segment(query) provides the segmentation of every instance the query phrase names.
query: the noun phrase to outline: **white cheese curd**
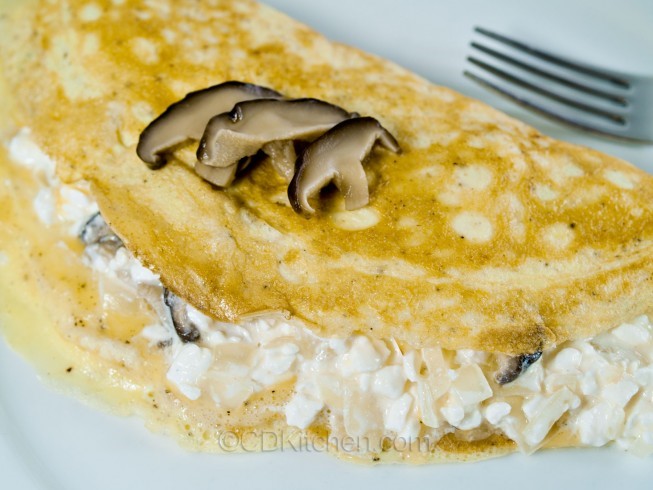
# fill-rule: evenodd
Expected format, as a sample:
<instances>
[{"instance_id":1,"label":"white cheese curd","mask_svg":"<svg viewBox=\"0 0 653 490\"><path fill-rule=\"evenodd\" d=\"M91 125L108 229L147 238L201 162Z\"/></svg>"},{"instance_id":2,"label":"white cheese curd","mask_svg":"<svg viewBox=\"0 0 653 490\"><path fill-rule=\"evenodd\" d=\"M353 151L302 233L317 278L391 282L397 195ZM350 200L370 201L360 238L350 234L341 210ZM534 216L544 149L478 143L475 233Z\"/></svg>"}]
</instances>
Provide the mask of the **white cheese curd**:
<instances>
[{"instance_id":1,"label":"white cheese curd","mask_svg":"<svg viewBox=\"0 0 653 490\"><path fill-rule=\"evenodd\" d=\"M484 416L488 421L491 424L496 426L505 416L509 415L512 409L511 405L505 402L493 402L486 406Z\"/></svg>"},{"instance_id":2,"label":"white cheese curd","mask_svg":"<svg viewBox=\"0 0 653 490\"><path fill-rule=\"evenodd\" d=\"M312 422L324 406L324 402L311 396L301 393L297 393L288 403L285 410L287 422L290 425L295 426L301 429L304 429L311 425Z\"/></svg>"},{"instance_id":3,"label":"white cheese curd","mask_svg":"<svg viewBox=\"0 0 653 490\"><path fill-rule=\"evenodd\" d=\"M362 335L353 337L349 349L339 360L337 364L338 369L343 377L348 377L365 372L373 372L381 368L384 364L384 362L388 355L388 349L382 344L373 345L373 341L367 337Z\"/></svg>"},{"instance_id":4,"label":"white cheese curd","mask_svg":"<svg viewBox=\"0 0 653 490\"><path fill-rule=\"evenodd\" d=\"M46 178L49 182L55 182L55 163L40 148L32 139L30 128L22 128L10 141L8 147L10 158L15 162L23 166L31 169L36 173L40 174Z\"/></svg>"},{"instance_id":5,"label":"white cheese curd","mask_svg":"<svg viewBox=\"0 0 653 490\"><path fill-rule=\"evenodd\" d=\"M384 367L376 371L373 379L372 390L376 394L384 396L391 399L397 399L403 395L407 378L404 371L403 366L397 365L393 365Z\"/></svg>"},{"instance_id":6,"label":"white cheese curd","mask_svg":"<svg viewBox=\"0 0 653 490\"><path fill-rule=\"evenodd\" d=\"M291 379L295 379L295 393L285 408L287 424L303 429L310 426L321 412L328 409L333 430L355 437L382 434L407 440L420 436L435 440L451 430L470 431L480 428L502 431L517 442L522 450L529 453L542 446L553 426L564 417L568 426L583 445L600 446L616 441L619 447L641 454L653 454L653 327L645 316L592 339L570 342L549 351L514 382L504 386L497 385L492 378L496 363L491 354L466 350L447 355L439 349L400 350L394 341L381 341L360 335L338 340L319 338L298 322L285 319L280 315L267 315L235 325L215 321L189 306L189 317L202 333L199 345L181 343L170 322L146 327L140 334L155 346L168 345L170 368L167 378L182 395L194 400L206 392L222 408L236 408L254 393ZM148 270L141 275L122 273L135 267L133 257L122 247L112 258L100 257L87 249L91 266L108 277L126 280L138 291L140 276L149 284L155 284L158 278Z\"/></svg>"},{"instance_id":7,"label":"white cheese curd","mask_svg":"<svg viewBox=\"0 0 653 490\"><path fill-rule=\"evenodd\" d=\"M522 410L528 422L524 428L523 432L524 440L529 448L537 447L542 442L553 426L566 412L573 408L578 408L581 400L565 387L550 395L538 395L526 400L522 406Z\"/></svg>"},{"instance_id":8,"label":"white cheese curd","mask_svg":"<svg viewBox=\"0 0 653 490\"><path fill-rule=\"evenodd\" d=\"M404 427L410 414L410 411L414 403L413 397L408 393L403 393L386 408L384 415L384 424L387 430L388 430L400 433Z\"/></svg>"},{"instance_id":9,"label":"white cheese curd","mask_svg":"<svg viewBox=\"0 0 653 490\"><path fill-rule=\"evenodd\" d=\"M183 395L192 400L197 400L202 393L198 386L200 380L208 370L212 363L212 352L208 349L199 347L193 343L188 343L179 348L166 375L167 379L177 386Z\"/></svg>"},{"instance_id":10,"label":"white cheese curd","mask_svg":"<svg viewBox=\"0 0 653 490\"><path fill-rule=\"evenodd\" d=\"M639 455L653 454L653 325L644 315L593 338L567 342L549 350L512 383L500 386L493 380L498 363L497 355L466 349L450 352L439 348L415 349L399 345L392 339L379 340L358 334L344 339L322 339L298 321L285 318L280 314L268 314L233 324L216 321L187 305L188 320L201 332L198 343L184 343L176 333L170 312L163 299L163 287L158 276L138 262L125 247L111 249L88 245L85 251L85 263L98 273L100 292L106 305L119 283L121 293L146 298L159 318L137 335L147 340L151 349L160 351L168 363L167 381L179 394L193 400L204 397L225 409L240 407L251 395L284 382L294 381L294 394L284 408L287 424L303 429L308 427L322 414L326 414L335 435L402 438L405 442L419 437L434 441L455 430L471 439L500 431L515 441L523 452L529 453L544 445L552 428L561 421L581 445L600 446L613 442L621 448ZM22 130L11 142L10 153L17 162L45 176L42 197L37 197L40 220L64 224L73 236L97 207L84 185L64 186L54 176L52 162L29 140L29 130Z\"/></svg>"},{"instance_id":11,"label":"white cheese curd","mask_svg":"<svg viewBox=\"0 0 653 490\"><path fill-rule=\"evenodd\" d=\"M87 219L98 210L97 204L90 194L89 183L83 182L73 185L62 185L55 173L56 163L39 148L37 144L32 140L30 128L22 128L11 140L8 146L10 158L16 163L33 171L34 175L43 182L43 186L39 191L33 201L33 208L41 222L48 226L58 223L66 225L70 234L77 234Z\"/></svg>"},{"instance_id":12,"label":"white cheese curd","mask_svg":"<svg viewBox=\"0 0 653 490\"><path fill-rule=\"evenodd\" d=\"M35 197L33 203L33 208L39 219L42 223L48 226L52 225L55 220L56 200L51 188L42 188Z\"/></svg>"}]
</instances>

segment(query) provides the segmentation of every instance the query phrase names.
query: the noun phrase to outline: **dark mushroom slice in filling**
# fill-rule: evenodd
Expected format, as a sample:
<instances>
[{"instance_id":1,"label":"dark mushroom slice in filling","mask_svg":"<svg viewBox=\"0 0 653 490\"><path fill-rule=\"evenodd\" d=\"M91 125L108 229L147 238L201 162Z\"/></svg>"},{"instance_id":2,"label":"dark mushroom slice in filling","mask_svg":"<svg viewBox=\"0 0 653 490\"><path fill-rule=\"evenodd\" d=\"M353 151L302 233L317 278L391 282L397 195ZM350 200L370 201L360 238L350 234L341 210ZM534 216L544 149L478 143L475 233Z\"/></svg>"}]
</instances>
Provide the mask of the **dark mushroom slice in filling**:
<instances>
[{"instance_id":1,"label":"dark mushroom slice in filling","mask_svg":"<svg viewBox=\"0 0 653 490\"><path fill-rule=\"evenodd\" d=\"M169 308L174 328L179 337L184 343L195 342L200 339L200 332L196 325L189 320L187 309L187 303L173 293L169 289L164 288L163 298L166 305Z\"/></svg>"},{"instance_id":2,"label":"dark mushroom slice in filling","mask_svg":"<svg viewBox=\"0 0 653 490\"><path fill-rule=\"evenodd\" d=\"M282 141L303 140L312 141L338 123L352 116L346 111L326 102L315 99L307 99L281 100L262 99L238 103L230 113L220 114L210 120L202 137L197 153L197 159L201 164L209 166L227 168L232 166L243 158L254 155L260 150L267 151L287 161L289 157L290 146L269 145L273 142ZM287 168L280 171L284 177L290 172ZM279 166L283 167L284 163L280 160Z\"/></svg>"},{"instance_id":3,"label":"dark mushroom slice in filling","mask_svg":"<svg viewBox=\"0 0 653 490\"><path fill-rule=\"evenodd\" d=\"M498 384L503 385L514 381L522 374L533 364L541 358L542 351L536 351L535 353L529 354L524 354L516 356L505 356L500 362L499 370L495 374L495 379Z\"/></svg>"},{"instance_id":4,"label":"dark mushroom slice in filling","mask_svg":"<svg viewBox=\"0 0 653 490\"><path fill-rule=\"evenodd\" d=\"M370 117L361 117L341 122L311 144L297 160L295 174L288 188L288 197L293 208L298 214L303 212L311 214L316 212L307 200L318 194L321 189L332 181L344 196L346 210L354 210L367 205L369 201L368 183L362 163L367 157L377 142L390 151L397 153L401 151L396 139L375 119Z\"/></svg>"},{"instance_id":5,"label":"dark mushroom slice in filling","mask_svg":"<svg viewBox=\"0 0 653 490\"><path fill-rule=\"evenodd\" d=\"M118 249L123 246L123 242L112 230L98 211L89 218L83 227L79 235L80 240L87 246L96 245L100 246L108 251L114 252Z\"/></svg>"},{"instance_id":6,"label":"dark mushroom slice in filling","mask_svg":"<svg viewBox=\"0 0 653 490\"><path fill-rule=\"evenodd\" d=\"M252 84L235 81L231 81L190 93L183 99L171 105L141 133L137 149L137 154L150 168L155 169L162 167L166 162L165 153L174 147L188 140L199 140L203 133L208 122L213 116L230 111L239 102L255 99L278 99L284 97L272 89Z\"/></svg>"}]
</instances>

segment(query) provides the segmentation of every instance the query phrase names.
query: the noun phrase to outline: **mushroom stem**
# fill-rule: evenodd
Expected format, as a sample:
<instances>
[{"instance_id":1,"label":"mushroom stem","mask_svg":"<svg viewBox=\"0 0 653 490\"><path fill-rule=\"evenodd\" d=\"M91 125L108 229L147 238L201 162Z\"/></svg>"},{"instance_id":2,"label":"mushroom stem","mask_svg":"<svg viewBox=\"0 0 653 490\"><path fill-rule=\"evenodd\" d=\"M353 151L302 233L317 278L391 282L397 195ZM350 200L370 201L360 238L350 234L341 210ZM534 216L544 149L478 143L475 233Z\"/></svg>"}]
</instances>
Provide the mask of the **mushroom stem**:
<instances>
[{"instance_id":1,"label":"mushroom stem","mask_svg":"<svg viewBox=\"0 0 653 490\"><path fill-rule=\"evenodd\" d=\"M238 167L238 163L228 167L214 167L206 165L199 161L196 161L194 168L197 174L209 182L220 187L229 187L235 178Z\"/></svg>"},{"instance_id":2,"label":"mushroom stem","mask_svg":"<svg viewBox=\"0 0 653 490\"><path fill-rule=\"evenodd\" d=\"M297 154L295 148L295 143L292 141L274 141L263 145L262 150L269 158L270 163L280 176L282 176L288 183L291 181L294 174L295 166L295 162L297 158Z\"/></svg>"}]
</instances>

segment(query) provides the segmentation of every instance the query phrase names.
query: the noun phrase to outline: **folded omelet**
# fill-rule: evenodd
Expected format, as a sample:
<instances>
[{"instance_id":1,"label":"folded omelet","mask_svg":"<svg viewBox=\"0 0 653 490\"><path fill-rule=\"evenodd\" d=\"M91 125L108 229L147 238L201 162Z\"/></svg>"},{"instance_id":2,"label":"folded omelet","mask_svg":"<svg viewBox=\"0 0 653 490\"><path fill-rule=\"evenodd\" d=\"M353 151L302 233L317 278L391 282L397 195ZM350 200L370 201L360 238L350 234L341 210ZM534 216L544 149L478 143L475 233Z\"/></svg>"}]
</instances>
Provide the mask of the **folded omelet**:
<instances>
[{"instance_id":1,"label":"folded omelet","mask_svg":"<svg viewBox=\"0 0 653 490\"><path fill-rule=\"evenodd\" d=\"M10 119L4 130L9 156L3 156L2 172L17 188L2 188L1 230L11 239L2 245L10 271L2 279L5 296L36 298L45 317L16 340L29 316L3 303L2 327L24 351L37 344L40 357L60 348L61 367L90 390L105 391L108 404L143 414L154 426L169 428L194 447L225 450L224 433L233 434L239 444L263 449L298 442L336 448L338 455L377 461L435 461L477 459L520 449L529 452L544 446L617 444L644 454L653 450L653 331L647 317L653 307L653 178L630 164L592 150L557 141L481 103L432 84L387 61L328 40L270 8L249 2L70 2L10 8L0 23L3 97ZM265 159L243 171L229 187L216 187L196 174L193 142L177 145L166 166L152 171L135 152L142 131L169 106L191 92L232 80L268 87L290 99L314 98L376 120L396 138L402 153L373 149L364 164L369 187L369 204L349 211L342 196L330 189L320 195L309 218L295 212L288 197L288 182ZM352 447L341 447L345 437L356 438Z\"/></svg>"}]
</instances>

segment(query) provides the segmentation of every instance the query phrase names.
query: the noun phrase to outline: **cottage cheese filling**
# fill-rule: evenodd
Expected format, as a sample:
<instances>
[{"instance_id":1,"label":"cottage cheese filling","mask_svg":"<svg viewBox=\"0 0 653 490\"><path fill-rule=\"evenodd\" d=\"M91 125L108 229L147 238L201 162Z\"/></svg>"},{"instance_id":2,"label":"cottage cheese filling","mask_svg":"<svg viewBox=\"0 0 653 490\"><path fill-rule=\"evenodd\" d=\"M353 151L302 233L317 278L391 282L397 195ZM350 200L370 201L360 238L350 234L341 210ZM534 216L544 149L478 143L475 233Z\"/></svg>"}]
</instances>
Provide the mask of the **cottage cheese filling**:
<instances>
[{"instance_id":1,"label":"cottage cheese filling","mask_svg":"<svg viewBox=\"0 0 653 490\"><path fill-rule=\"evenodd\" d=\"M284 409L288 425L308 428L320 414L327 413L333 433L355 437L391 437L409 440L424 438L435 441L453 430L477 439L499 431L516 441L522 451L531 452L542 446L555 423L563 423L582 445L601 446L613 442L621 448L642 455L653 454L653 325L644 315L593 338L564 343L548 351L517 380L501 387L492 379L498 363L496 355L472 350L447 351L439 348L413 349L389 339L379 340L360 334L344 339L319 338L298 321L271 314L250 318L237 325L214 321L187 304L189 319L200 329L201 337L198 343L183 343L175 332L170 313L163 300L163 287L158 277L138 262L124 247L112 251L93 245L85 249L85 260L98 274L101 284L120 284L124 290L147 299L159 318L137 334L147 340L152 349L160 349L168 362L167 381L182 395L192 400L209 396L219 408L236 408L255 393L294 379L295 393ZM74 235L97 207L85 184L70 186L61 184L54 175L54 163L31 141L28 130L22 130L9 144L10 155L17 163L31 168L44 184L34 200L34 211L44 224L62 223ZM105 301L110 301L111 288L106 288Z\"/></svg>"}]
</instances>

